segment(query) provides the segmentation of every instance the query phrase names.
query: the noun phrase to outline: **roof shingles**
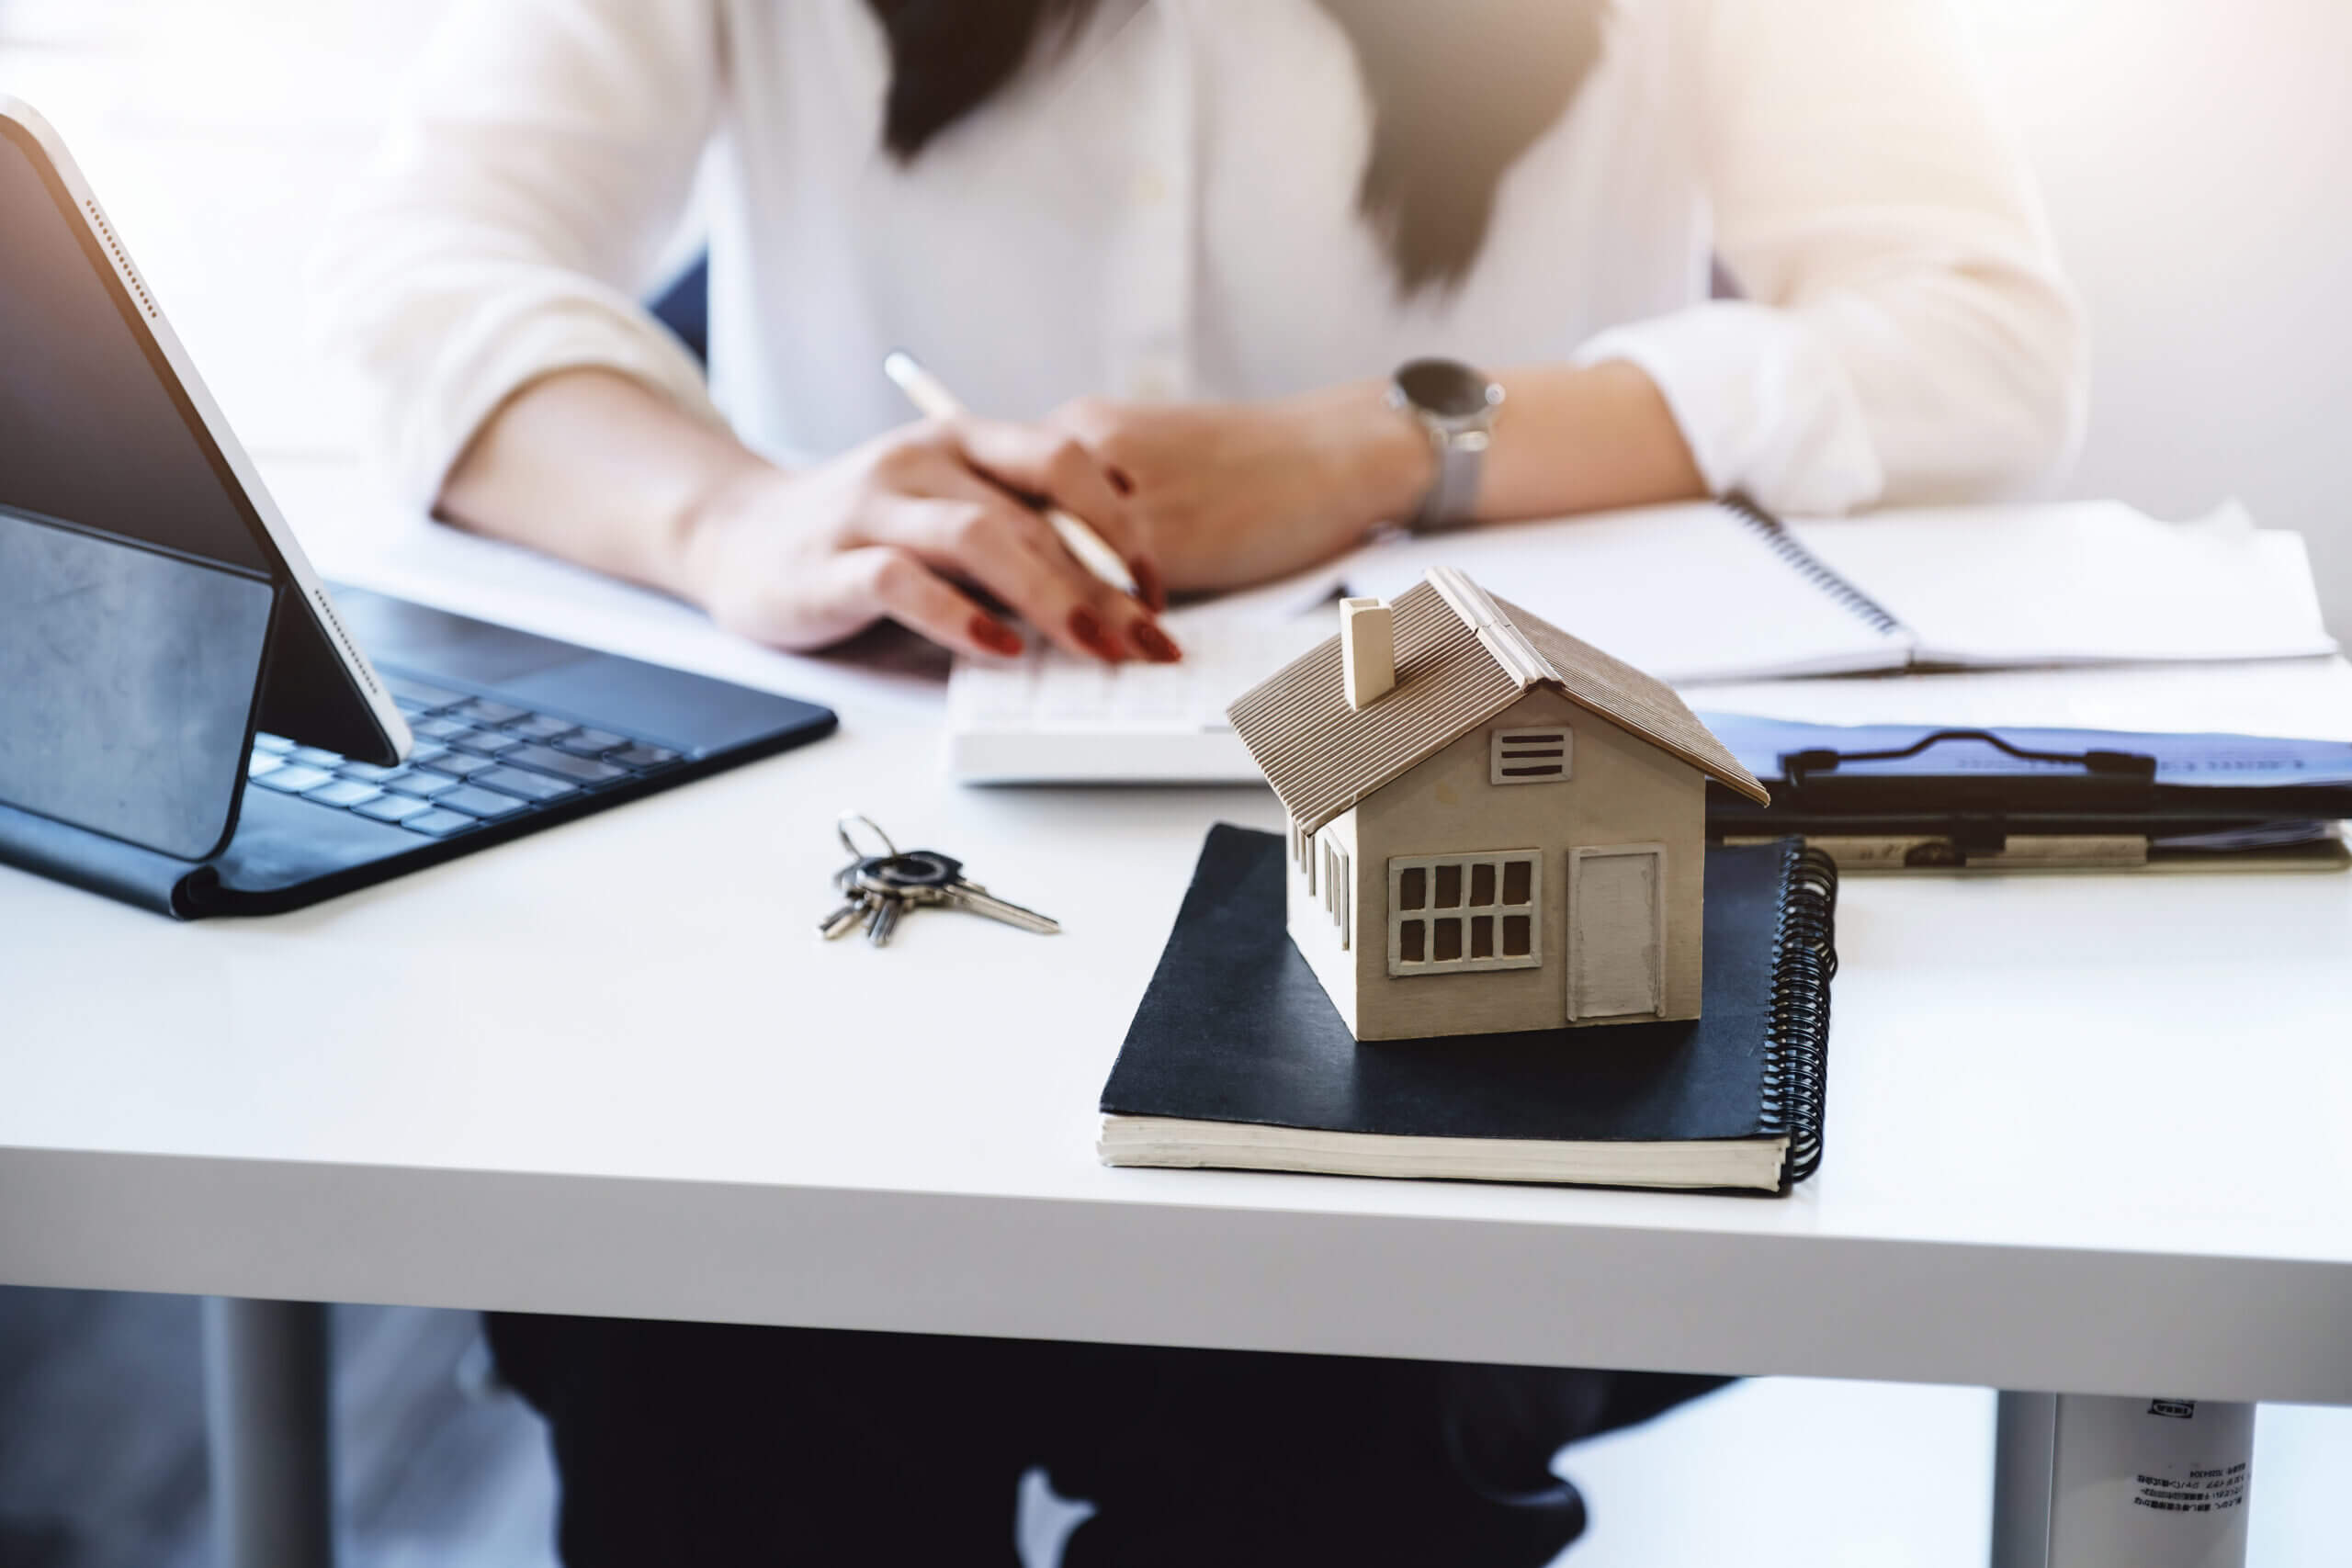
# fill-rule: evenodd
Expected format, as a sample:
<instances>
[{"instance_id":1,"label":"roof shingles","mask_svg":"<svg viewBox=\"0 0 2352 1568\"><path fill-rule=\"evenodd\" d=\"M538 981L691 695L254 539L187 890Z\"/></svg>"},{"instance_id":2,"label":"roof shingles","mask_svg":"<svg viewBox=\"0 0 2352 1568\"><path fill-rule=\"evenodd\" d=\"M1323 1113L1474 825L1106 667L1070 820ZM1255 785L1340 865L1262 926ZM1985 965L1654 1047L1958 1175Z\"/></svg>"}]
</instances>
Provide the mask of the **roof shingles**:
<instances>
[{"instance_id":1,"label":"roof shingles","mask_svg":"<svg viewBox=\"0 0 2352 1568\"><path fill-rule=\"evenodd\" d=\"M1235 701L1227 716L1294 819L1306 830L1317 829L1465 732L1497 715L1537 685L1546 685L1761 803L1769 799L1763 788L1666 685L1516 607L1490 598L1464 574L1442 567L1395 601L1396 687L1360 711L1346 702L1338 637L1321 643Z\"/></svg>"}]
</instances>

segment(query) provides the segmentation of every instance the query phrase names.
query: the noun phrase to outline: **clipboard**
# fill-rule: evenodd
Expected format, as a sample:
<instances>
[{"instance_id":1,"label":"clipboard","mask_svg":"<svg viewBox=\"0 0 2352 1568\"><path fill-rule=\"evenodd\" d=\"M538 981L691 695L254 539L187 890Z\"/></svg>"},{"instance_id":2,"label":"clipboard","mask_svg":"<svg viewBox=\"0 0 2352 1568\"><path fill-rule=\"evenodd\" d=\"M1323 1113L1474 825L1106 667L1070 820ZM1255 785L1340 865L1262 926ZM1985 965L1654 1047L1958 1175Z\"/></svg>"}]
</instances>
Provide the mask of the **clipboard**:
<instances>
[{"instance_id":1,"label":"clipboard","mask_svg":"<svg viewBox=\"0 0 2352 1568\"><path fill-rule=\"evenodd\" d=\"M1709 835L1726 842L1799 832L1852 870L1959 868L2116 869L2154 864L2209 869L2257 865L2342 869L2352 864L2336 824L2352 814L2352 743L2212 733L2161 734L2021 728L1990 729L1887 725L1840 727L1715 713L1700 716L1773 794L1769 807L1710 791Z\"/></svg>"}]
</instances>

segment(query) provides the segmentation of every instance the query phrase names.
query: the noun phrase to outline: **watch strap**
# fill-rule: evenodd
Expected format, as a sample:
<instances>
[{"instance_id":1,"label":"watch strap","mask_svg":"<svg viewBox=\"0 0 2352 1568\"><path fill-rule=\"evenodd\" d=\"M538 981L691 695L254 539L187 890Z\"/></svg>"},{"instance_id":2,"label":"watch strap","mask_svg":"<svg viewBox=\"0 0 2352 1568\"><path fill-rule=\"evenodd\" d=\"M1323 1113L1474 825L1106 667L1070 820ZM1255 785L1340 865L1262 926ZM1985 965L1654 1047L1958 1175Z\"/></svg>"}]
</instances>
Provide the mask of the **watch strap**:
<instances>
[{"instance_id":1,"label":"watch strap","mask_svg":"<svg viewBox=\"0 0 2352 1568\"><path fill-rule=\"evenodd\" d=\"M1460 525L1469 521L1476 508L1490 433L1486 428L1449 428L1423 416L1436 464L1435 476L1408 527L1414 533L1435 532Z\"/></svg>"}]
</instances>

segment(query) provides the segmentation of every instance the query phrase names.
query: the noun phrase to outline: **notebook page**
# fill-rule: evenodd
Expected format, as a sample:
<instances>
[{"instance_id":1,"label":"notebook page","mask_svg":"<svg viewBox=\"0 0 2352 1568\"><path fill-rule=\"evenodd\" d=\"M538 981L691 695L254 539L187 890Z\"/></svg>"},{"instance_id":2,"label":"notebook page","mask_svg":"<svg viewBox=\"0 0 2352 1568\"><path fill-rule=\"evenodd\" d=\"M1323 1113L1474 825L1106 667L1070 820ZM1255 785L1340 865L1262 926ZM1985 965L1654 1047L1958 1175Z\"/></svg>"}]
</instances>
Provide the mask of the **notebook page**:
<instances>
[{"instance_id":1,"label":"notebook page","mask_svg":"<svg viewBox=\"0 0 2352 1568\"><path fill-rule=\"evenodd\" d=\"M2085 502L2020 507L1898 510L1851 520L1790 522L1791 532L1821 560L1876 599L1913 631L1921 662L1968 665L2260 659L2332 653L2301 537L2289 532L2257 530L2234 504L2201 523L2161 523L2119 502Z\"/></svg>"},{"instance_id":2,"label":"notebook page","mask_svg":"<svg viewBox=\"0 0 2352 1568\"><path fill-rule=\"evenodd\" d=\"M1349 561L1349 591L1393 599L1436 565L1457 566L1487 589L1620 659L1670 682L1866 671L1900 668L1908 660L1908 638L1881 630L1834 598L1777 554L1749 522L1719 504L1701 502L1405 538L1369 547Z\"/></svg>"}]
</instances>

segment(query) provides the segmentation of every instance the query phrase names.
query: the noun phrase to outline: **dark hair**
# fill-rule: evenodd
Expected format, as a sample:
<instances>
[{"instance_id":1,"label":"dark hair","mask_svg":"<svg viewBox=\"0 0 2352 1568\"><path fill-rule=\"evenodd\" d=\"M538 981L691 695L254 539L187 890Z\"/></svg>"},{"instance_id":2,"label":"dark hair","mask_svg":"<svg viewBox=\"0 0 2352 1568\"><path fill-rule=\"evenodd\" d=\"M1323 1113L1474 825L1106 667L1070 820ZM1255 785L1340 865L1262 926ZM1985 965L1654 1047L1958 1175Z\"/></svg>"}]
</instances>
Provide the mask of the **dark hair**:
<instances>
[{"instance_id":1,"label":"dark hair","mask_svg":"<svg viewBox=\"0 0 2352 1568\"><path fill-rule=\"evenodd\" d=\"M1371 148L1358 186L1358 206L1390 254L1401 294L1459 282L1478 256L1489 224L1497 188L1507 168L1567 109L1600 51L1606 0L1316 0L1349 38L1372 112ZM867 0L888 37L892 66L883 128L883 144L903 163L1000 89L1040 45L1063 43L1087 22L1099 0Z\"/></svg>"}]
</instances>

